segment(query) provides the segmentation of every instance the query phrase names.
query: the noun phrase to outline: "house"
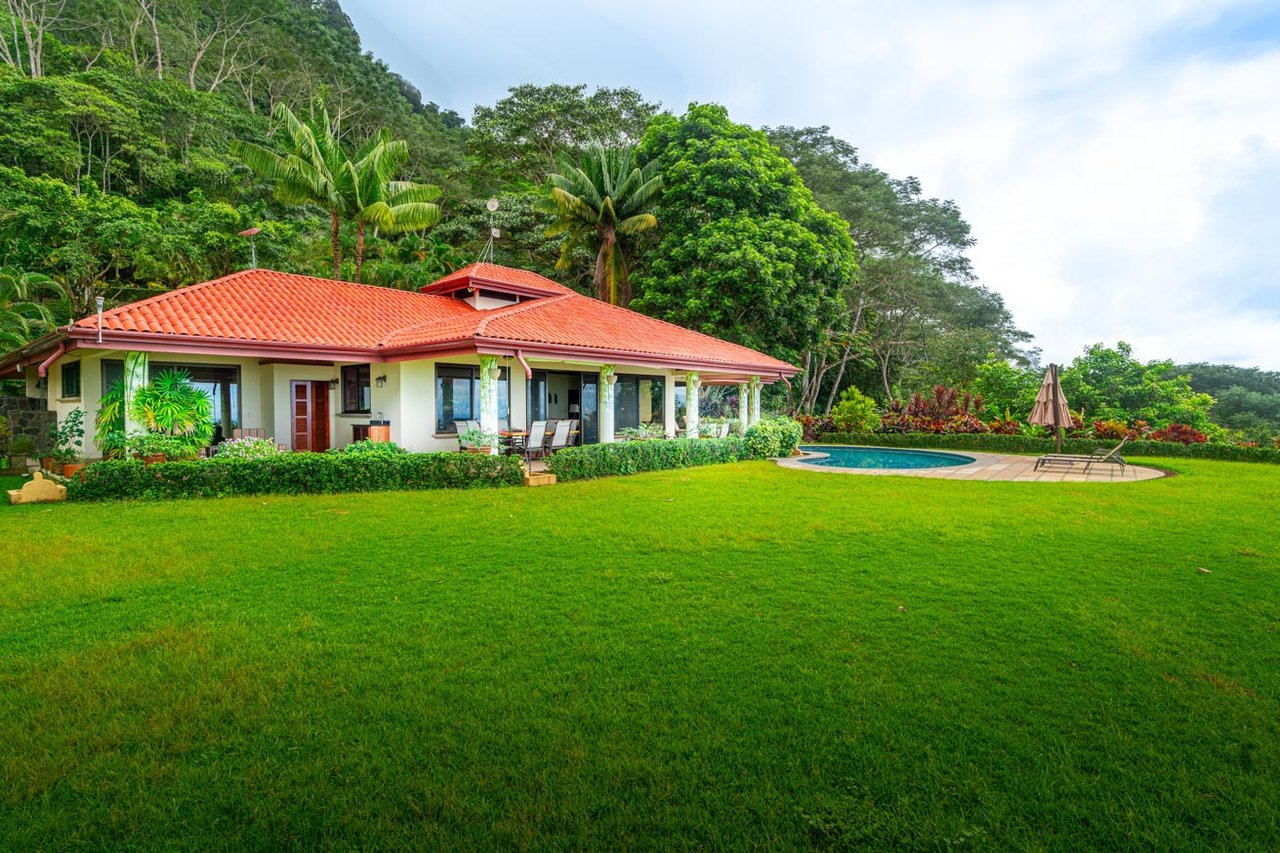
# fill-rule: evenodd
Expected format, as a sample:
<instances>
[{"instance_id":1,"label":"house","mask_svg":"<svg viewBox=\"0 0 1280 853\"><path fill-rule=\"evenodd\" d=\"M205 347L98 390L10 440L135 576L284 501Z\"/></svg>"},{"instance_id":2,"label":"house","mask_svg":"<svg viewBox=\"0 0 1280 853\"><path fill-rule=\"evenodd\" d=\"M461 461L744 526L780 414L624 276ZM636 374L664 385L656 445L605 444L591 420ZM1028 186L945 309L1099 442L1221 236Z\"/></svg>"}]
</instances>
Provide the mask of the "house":
<instances>
[{"instance_id":1,"label":"house","mask_svg":"<svg viewBox=\"0 0 1280 853\"><path fill-rule=\"evenodd\" d=\"M127 388L140 387L161 368L182 366L214 400L215 419L225 437L236 427L259 429L295 450L322 450L365 437L371 420L389 422L391 440L416 451L457 449L455 421L473 419L489 432L546 418L578 418L583 442L610 442L621 428L652 423L675 435L678 388L685 398L688 426L698 426L700 386L737 384L745 423L759 419L760 386L793 376L798 368L762 353L587 297L532 272L477 262L414 292L256 269L181 288L79 320L0 359L0 376L23 375L29 397L43 397L60 418L79 406L91 424L104 388L123 378Z\"/></svg>"}]
</instances>

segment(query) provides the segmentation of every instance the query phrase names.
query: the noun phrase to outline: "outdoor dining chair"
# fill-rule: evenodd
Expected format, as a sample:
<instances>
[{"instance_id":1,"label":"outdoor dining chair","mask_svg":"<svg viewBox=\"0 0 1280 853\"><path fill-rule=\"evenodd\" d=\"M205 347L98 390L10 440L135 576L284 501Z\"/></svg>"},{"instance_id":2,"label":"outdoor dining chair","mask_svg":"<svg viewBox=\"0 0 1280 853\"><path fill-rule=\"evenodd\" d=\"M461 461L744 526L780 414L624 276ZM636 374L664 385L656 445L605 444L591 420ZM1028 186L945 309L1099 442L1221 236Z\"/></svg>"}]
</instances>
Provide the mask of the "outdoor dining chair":
<instances>
[{"instance_id":1,"label":"outdoor dining chair","mask_svg":"<svg viewBox=\"0 0 1280 853\"><path fill-rule=\"evenodd\" d=\"M568 446L571 432L572 421L567 420L557 421L547 452L553 453Z\"/></svg>"}]
</instances>

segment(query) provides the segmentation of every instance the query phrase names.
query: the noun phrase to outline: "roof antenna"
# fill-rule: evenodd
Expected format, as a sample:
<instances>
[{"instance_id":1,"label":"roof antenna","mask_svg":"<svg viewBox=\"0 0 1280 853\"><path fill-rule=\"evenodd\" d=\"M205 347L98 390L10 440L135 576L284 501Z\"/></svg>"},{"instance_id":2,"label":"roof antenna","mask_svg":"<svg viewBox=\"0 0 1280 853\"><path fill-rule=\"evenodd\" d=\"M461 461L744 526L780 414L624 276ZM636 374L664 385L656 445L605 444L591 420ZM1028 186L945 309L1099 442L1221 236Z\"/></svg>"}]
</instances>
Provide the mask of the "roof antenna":
<instances>
[{"instance_id":1,"label":"roof antenna","mask_svg":"<svg viewBox=\"0 0 1280 853\"><path fill-rule=\"evenodd\" d=\"M263 230L259 227L253 227L239 232L239 236L248 237L251 249L251 269L257 269L256 250L254 239L255 236Z\"/></svg>"},{"instance_id":2,"label":"roof antenna","mask_svg":"<svg viewBox=\"0 0 1280 853\"><path fill-rule=\"evenodd\" d=\"M500 237L500 230L494 227L493 223L494 221L493 214L499 209L499 200L496 198L490 198L486 203L486 207L489 212L489 235L487 243L477 259L477 263L484 262L489 263L493 263L494 242L495 238Z\"/></svg>"}]
</instances>

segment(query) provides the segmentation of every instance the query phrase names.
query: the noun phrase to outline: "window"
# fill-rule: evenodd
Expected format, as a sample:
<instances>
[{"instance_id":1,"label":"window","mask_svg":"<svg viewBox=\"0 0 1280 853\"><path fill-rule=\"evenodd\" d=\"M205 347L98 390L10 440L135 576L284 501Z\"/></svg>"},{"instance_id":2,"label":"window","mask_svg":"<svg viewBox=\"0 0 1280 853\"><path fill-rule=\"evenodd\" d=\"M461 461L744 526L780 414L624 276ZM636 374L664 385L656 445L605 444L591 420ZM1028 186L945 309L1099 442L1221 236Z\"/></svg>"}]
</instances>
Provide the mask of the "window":
<instances>
[{"instance_id":1,"label":"window","mask_svg":"<svg viewBox=\"0 0 1280 853\"><path fill-rule=\"evenodd\" d=\"M437 419L436 432L442 434L452 434L456 432L455 421L479 420L479 367L448 365L436 365L436 399ZM507 369L503 368L497 386L499 425L509 423L509 386Z\"/></svg>"},{"instance_id":2,"label":"window","mask_svg":"<svg viewBox=\"0 0 1280 853\"><path fill-rule=\"evenodd\" d=\"M347 414L358 413L371 413L371 393L370 386L371 368L369 364L345 366L341 368L342 406L342 412Z\"/></svg>"},{"instance_id":3,"label":"window","mask_svg":"<svg viewBox=\"0 0 1280 853\"><path fill-rule=\"evenodd\" d=\"M81 394L81 365L79 361L65 363L61 367L61 398L79 398Z\"/></svg>"}]
</instances>

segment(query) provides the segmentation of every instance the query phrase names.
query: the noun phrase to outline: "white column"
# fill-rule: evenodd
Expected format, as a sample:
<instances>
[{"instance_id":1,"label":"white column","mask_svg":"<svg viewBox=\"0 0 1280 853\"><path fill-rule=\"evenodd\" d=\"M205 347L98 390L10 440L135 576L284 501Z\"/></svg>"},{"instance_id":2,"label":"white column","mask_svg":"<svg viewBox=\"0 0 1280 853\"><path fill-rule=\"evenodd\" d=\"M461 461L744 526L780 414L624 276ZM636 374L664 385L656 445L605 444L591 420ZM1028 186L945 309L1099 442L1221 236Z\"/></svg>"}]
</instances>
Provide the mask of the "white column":
<instances>
[{"instance_id":1,"label":"white column","mask_svg":"<svg viewBox=\"0 0 1280 853\"><path fill-rule=\"evenodd\" d=\"M487 434L496 434L499 428L498 401L498 376L500 375L499 360L497 356L480 356L480 413L479 420L481 430ZM498 454L496 443L491 449L491 454Z\"/></svg>"},{"instance_id":2,"label":"white column","mask_svg":"<svg viewBox=\"0 0 1280 853\"><path fill-rule=\"evenodd\" d=\"M125 432L128 436L144 430L144 424L134 417L132 411L132 402L136 393L149 383L149 355L144 352L126 352L124 360L124 389L123 400Z\"/></svg>"},{"instance_id":3,"label":"white column","mask_svg":"<svg viewBox=\"0 0 1280 853\"><path fill-rule=\"evenodd\" d=\"M744 431L750 424L750 418L751 410L750 406L751 396L750 387L749 383L739 383L738 416Z\"/></svg>"},{"instance_id":4,"label":"white column","mask_svg":"<svg viewBox=\"0 0 1280 853\"><path fill-rule=\"evenodd\" d=\"M697 438L699 434L699 398L700 380L698 372L689 372L686 376L686 412L687 430L689 438Z\"/></svg>"},{"instance_id":5,"label":"white column","mask_svg":"<svg viewBox=\"0 0 1280 853\"><path fill-rule=\"evenodd\" d=\"M669 438L674 438L677 434L678 427L676 421L676 376L672 374L665 377L664 382L664 398L663 402L664 410L664 434Z\"/></svg>"},{"instance_id":6,"label":"white column","mask_svg":"<svg viewBox=\"0 0 1280 853\"><path fill-rule=\"evenodd\" d=\"M758 376L752 376L750 381L751 403L751 425L759 422L761 418L760 403L762 382Z\"/></svg>"},{"instance_id":7,"label":"white column","mask_svg":"<svg viewBox=\"0 0 1280 853\"><path fill-rule=\"evenodd\" d=\"M614 385L616 378L613 365L606 364L600 366L599 389L599 407L598 418L600 443L611 443L615 441L615 420Z\"/></svg>"},{"instance_id":8,"label":"white column","mask_svg":"<svg viewBox=\"0 0 1280 853\"><path fill-rule=\"evenodd\" d=\"M518 361L508 362L509 410L510 430L525 430L528 424L528 381L523 368Z\"/></svg>"}]
</instances>

